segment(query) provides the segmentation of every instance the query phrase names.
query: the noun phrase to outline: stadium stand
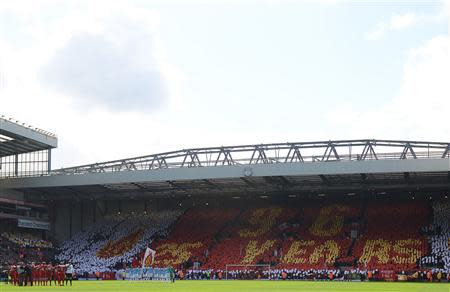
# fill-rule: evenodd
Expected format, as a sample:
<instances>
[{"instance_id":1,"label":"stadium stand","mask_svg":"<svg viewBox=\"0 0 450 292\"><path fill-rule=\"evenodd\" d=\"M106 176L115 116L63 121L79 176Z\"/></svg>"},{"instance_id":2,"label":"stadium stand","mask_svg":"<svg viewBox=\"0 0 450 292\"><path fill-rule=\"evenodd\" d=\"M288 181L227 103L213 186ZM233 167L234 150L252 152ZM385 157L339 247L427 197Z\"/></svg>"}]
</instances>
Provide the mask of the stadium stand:
<instances>
[{"instance_id":1,"label":"stadium stand","mask_svg":"<svg viewBox=\"0 0 450 292\"><path fill-rule=\"evenodd\" d=\"M297 268L306 269L332 266L335 258L346 253L351 240L341 238L342 232L343 219L338 212L353 210L356 216L356 210L338 205L332 205L324 207L311 205L301 208L275 206L270 208L251 208L245 211L238 222L228 230L229 236L214 248L206 268L225 269L225 264L268 264L282 268ZM336 218L331 216L332 220L336 219L337 224L331 224L329 228L323 228L328 222L328 212L337 211ZM327 252L328 256L323 255Z\"/></svg>"},{"instance_id":2,"label":"stadium stand","mask_svg":"<svg viewBox=\"0 0 450 292\"><path fill-rule=\"evenodd\" d=\"M282 268L290 268L313 269L334 268L334 263L336 259L345 257L352 242L350 238L350 224L357 219L359 212L359 208L357 204L343 203L336 204L334 203L326 205L311 203L302 208L302 223L296 233L294 233L295 238L291 238L291 241L284 244L283 249L287 252L283 257Z\"/></svg>"},{"instance_id":3,"label":"stadium stand","mask_svg":"<svg viewBox=\"0 0 450 292\"><path fill-rule=\"evenodd\" d=\"M158 267L172 266L183 272L182 277L188 279L215 279L220 278L245 279L255 277L268 277L269 271L247 266L249 265L271 265L271 277L291 279L326 279L338 277L348 279L368 277L368 270L372 278L383 277L382 272L404 273L408 275L431 268L435 271L448 272L450 259L448 247L449 229L449 203L424 200L374 199L343 199L337 200L310 200L300 201L295 204L277 203L263 203L233 204L220 207L214 206L193 207L185 211L162 211L144 215L114 215L90 227L63 244L57 259L64 262L71 261L80 273L88 273L117 271L127 266L140 267L144 249L149 243L156 252L155 263L149 257L146 264ZM230 267L231 263L240 266ZM418 277L427 275L422 272Z\"/></svg>"},{"instance_id":4,"label":"stadium stand","mask_svg":"<svg viewBox=\"0 0 450 292\"><path fill-rule=\"evenodd\" d=\"M89 227L85 232L81 232L77 234L71 239L62 244L57 260L64 262L72 262L80 272L84 273L107 272L123 268L122 264L131 262L134 256L138 253L154 240L155 237L163 237L167 236L167 231L170 225L181 215L181 211L163 211L146 214L122 215L110 216Z\"/></svg>"},{"instance_id":5,"label":"stadium stand","mask_svg":"<svg viewBox=\"0 0 450 292\"><path fill-rule=\"evenodd\" d=\"M180 279L263 279L376 280L450 280L450 205L448 199L449 171L450 143L380 140L349 140L194 148L55 170L51 170L51 152L57 145L57 136L1 117L2 131L0 181L5 188L0 190L0 276L5 279L5 268L14 273L35 263L51 262L62 275L66 262L72 262L79 278L126 279L125 268L141 266L144 252L149 246L156 251L156 256L147 257L146 265L163 268L174 267ZM148 202L156 212L146 213ZM69 237L65 242L51 241L49 237L60 240ZM50 253L56 248L58 253L55 258ZM97 210L102 218L98 220Z\"/></svg>"},{"instance_id":6,"label":"stadium stand","mask_svg":"<svg viewBox=\"0 0 450 292\"><path fill-rule=\"evenodd\" d=\"M334 199L310 199L300 200L295 203L260 201L247 201L244 205L234 201L220 206L207 206L152 212L148 214L136 213L110 215L64 242L58 248L57 262L73 262L78 274L114 273L130 266L140 267L144 250L149 245L156 250L155 263L149 257L146 264L158 267L174 266L185 279L217 279L222 278L241 279L258 278L315 279L367 277L370 270L372 277L385 277L381 274L390 271L412 275L417 272L419 277L426 278L427 270L447 273L450 269L449 239L450 203L446 200L441 201L382 198L368 200L361 198L345 198L341 197ZM28 261L48 261L47 254L43 251L53 250L53 242L41 238L36 233L15 227L3 230L0 234L0 259L2 263L18 262L26 257ZM258 267L254 265L270 265L270 270Z\"/></svg>"},{"instance_id":7,"label":"stadium stand","mask_svg":"<svg viewBox=\"0 0 450 292\"><path fill-rule=\"evenodd\" d=\"M174 266L178 267L183 263L186 267L203 264L208 260L210 251L221 238L221 230L236 219L240 211L240 208L206 208L202 207L192 209L182 216L172 231L167 239L161 239L155 244L155 248L159 251L156 262L156 266Z\"/></svg>"},{"instance_id":8,"label":"stadium stand","mask_svg":"<svg viewBox=\"0 0 450 292\"><path fill-rule=\"evenodd\" d=\"M225 264L267 264L287 269L334 269L338 262L344 262L355 268L368 269L415 270L418 266L418 260L428 253L428 245L425 237L420 231L422 226L428 222L429 213L425 202L406 202L393 206L391 201L369 202L367 207L353 203L321 205L311 204L301 208L284 207L258 208L250 208L244 211L223 229L216 227L213 244L203 238L214 233L214 228L203 226L204 222L210 222L211 218L205 215L202 220L191 220L197 210L191 210L185 219L192 222L195 228L177 226L177 231L169 235L169 242L177 243L180 247L183 243L196 243L200 246L184 246L174 250L173 246L160 244L155 246L158 252L157 263L177 265L183 263L182 258L187 262L187 267L192 267L195 262L199 261L203 269L225 269ZM211 214L229 211L226 208L219 210L212 210ZM208 257L199 253L200 250L207 251ZM206 231L200 235L193 230ZM169 255L177 260L168 260ZM175 257L183 254L183 258ZM185 232L180 234L180 229ZM191 253L191 257L186 256ZM202 260L198 261L199 256Z\"/></svg>"},{"instance_id":9,"label":"stadium stand","mask_svg":"<svg viewBox=\"0 0 450 292\"><path fill-rule=\"evenodd\" d=\"M49 260L53 255L54 251L53 244L50 240L46 240L35 233L26 231L8 226L8 231L4 231L0 233L0 263L12 263L21 260L33 261L40 262Z\"/></svg>"},{"instance_id":10,"label":"stadium stand","mask_svg":"<svg viewBox=\"0 0 450 292\"><path fill-rule=\"evenodd\" d=\"M450 268L450 202L439 201L433 203L433 222L422 231L428 236L432 252L430 256L422 258L421 263L425 266L438 267L449 272Z\"/></svg>"},{"instance_id":11,"label":"stadium stand","mask_svg":"<svg viewBox=\"0 0 450 292\"><path fill-rule=\"evenodd\" d=\"M380 202L371 202L367 207L367 211L365 217L366 225L366 229L362 238L356 242L354 255L359 258L359 267L369 269L377 269L401 271L410 271L417 268L417 261L428 252L428 245L426 239L420 232L421 228L429 219L429 214L426 202L400 202L389 200L384 200Z\"/></svg>"},{"instance_id":12,"label":"stadium stand","mask_svg":"<svg viewBox=\"0 0 450 292\"><path fill-rule=\"evenodd\" d=\"M43 239L39 237L32 234L27 233L18 231L14 232L2 232L1 236L14 243L21 247L25 247L46 248L53 248L53 246L52 242Z\"/></svg>"},{"instance_id":13,"label":"stadium stand","mask_svg":"<svg viewBox=\"0 0 450 292\"><path fill-rule=\"evenodd\" d=\"M0 237L0 262L3 263L13 263L18 261L19 259L19 255L16 247L6 239L2 237Z\"/></svg>"},{"instance_id":14,"label":"stadium stand","mask_svg":"<svg viewBox=\"0 0 450 292\"><path fill-rule=\"evenodd\" d=\"M241 216L231 225L224 229L220 237L222 239L211 252L210 258L206 266L207 268L224 269L226 264L265 264L276 263L276 259L273 255L273 250L280 245L279 231L276 227L278 223L291 218L295 214L295 210L289 209L284 209L278 206L271 207L249 208L241 213Z\"/></svg>"}]
</instances>

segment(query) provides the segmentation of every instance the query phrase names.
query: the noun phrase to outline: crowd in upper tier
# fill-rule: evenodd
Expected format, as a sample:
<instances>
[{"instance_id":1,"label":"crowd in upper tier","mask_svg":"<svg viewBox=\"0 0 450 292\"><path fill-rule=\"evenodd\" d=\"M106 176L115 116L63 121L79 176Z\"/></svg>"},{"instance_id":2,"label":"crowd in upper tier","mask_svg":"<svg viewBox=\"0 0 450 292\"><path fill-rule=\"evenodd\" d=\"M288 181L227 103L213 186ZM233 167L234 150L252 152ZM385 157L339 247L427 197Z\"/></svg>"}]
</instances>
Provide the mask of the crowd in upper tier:
<instances>
[{"instance_id":1,"label":"crowd in upper tier","mask_svg":"<svg viewBox=\"0 0 450 292\"><path fill-rule=\"evenodd\" d=\"M53 245L51 241L43 239L37 235L40 232L27 232L24 230L15 230L9 226L1 226L3 230L9 229L0 233L0 264L16 263L20 260L26 257L31 261L42 261L47 259L49 254L53 253Z\"/></svg>"},{"instance_id":2,"label":"crowd in upper tier","mask_svg":"<svg viewBox=\"0 0 450 292\"><path fill-rule=\"evenodd\" d=\"M32 234L23 232L15 231L17 232L3 232L2 231L1 236L14 243L21 247L26 247L47 248L53 248L53 245L51 241L48 241L41 238Z\"/></svg>"}]
</instances>

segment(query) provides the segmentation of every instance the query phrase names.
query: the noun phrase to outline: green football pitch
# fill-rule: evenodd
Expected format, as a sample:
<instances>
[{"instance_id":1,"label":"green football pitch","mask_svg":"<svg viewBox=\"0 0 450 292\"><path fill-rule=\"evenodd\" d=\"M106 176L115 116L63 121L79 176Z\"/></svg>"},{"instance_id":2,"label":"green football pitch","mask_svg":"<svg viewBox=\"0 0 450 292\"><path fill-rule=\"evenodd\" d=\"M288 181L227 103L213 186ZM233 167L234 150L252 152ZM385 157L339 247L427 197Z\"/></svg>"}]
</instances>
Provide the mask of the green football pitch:
<instances>
[{"instance_id":1,"label":"green football pitch","mask_svg":"<svg viewBox=\"0 0 450 292\"><path fill-rule=\"evenodd\" d=\"M335 282L275 281L177 281L176 283L154 282L102 281L81 281L79 282L74 282L72 287L13 287L9 285L0 284L0 292L19 291L69 291L92 292L110 291L117 292L165 291L196 292L247 291L251 292L264 291L311 291L315 292L328 291L343 291L367 292L371 291L386 292L392 291L399 292L403 291L412 292L423 292L427 291L434 292L450 292L450 284L444 283L399 283Z\"/></svg>"}]
</instances>

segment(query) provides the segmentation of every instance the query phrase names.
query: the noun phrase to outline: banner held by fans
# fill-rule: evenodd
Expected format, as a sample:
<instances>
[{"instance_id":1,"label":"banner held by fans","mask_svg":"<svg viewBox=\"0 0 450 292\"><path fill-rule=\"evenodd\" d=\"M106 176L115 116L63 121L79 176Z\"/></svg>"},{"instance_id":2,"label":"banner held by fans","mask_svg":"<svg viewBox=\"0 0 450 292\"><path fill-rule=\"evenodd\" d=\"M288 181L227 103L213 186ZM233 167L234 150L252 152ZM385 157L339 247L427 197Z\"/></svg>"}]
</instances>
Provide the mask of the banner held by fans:
<instances>
[{"instance_id":1,"label":"banner held by fans","mask_svg":"<svg viewBox=\"0 0 450 292\"><path fill-rule=\"evenodd\" d=\"M146 263L147 258L150 256L151 256L151 264L149 265L153 265L156 253L157 252L149 247L147 247L143 258L142 264L142 268L144 268Z\"/></svg>"}]
</instances>

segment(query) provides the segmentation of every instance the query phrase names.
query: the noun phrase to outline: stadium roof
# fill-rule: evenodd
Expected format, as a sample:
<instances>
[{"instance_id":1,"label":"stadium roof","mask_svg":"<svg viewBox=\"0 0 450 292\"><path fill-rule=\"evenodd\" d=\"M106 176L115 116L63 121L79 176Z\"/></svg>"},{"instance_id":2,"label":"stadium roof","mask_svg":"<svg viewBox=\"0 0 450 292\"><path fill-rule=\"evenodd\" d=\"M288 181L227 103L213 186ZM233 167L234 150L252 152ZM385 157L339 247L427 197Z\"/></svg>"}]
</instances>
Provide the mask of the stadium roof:
<instances>
[{"instance_id":1,"label":"stadium roof","mask_svg":"<svg viewBox=\"0 0 450 292\"><path fill-rule=\"evenodd\" d=\"M189 149L133 158L55 170L48 175L38 177L7 179L0 182L6 188L19 189L43 198L62 199L73 197L86 199L99 197L116 198L144 196L152 195L156 196L204 194L212 195L253 193L258 194L284 192L341 192L352 191L417 190L450 191L450 143L432 142L380 140L366 140L351 140L230 146Z\"/></svg>"},{"instance_id":2,"label":"stadium roof","mask_svg":"<svg viewBox=\"0 0 450 292\"><path fill-rule=\"evenodd\" d=\"M1 116L0 119L0 157L5 157L20 154L55 148L57 147L57 136L49 132L12 119Z\"/></svg>"}]
</instances>

